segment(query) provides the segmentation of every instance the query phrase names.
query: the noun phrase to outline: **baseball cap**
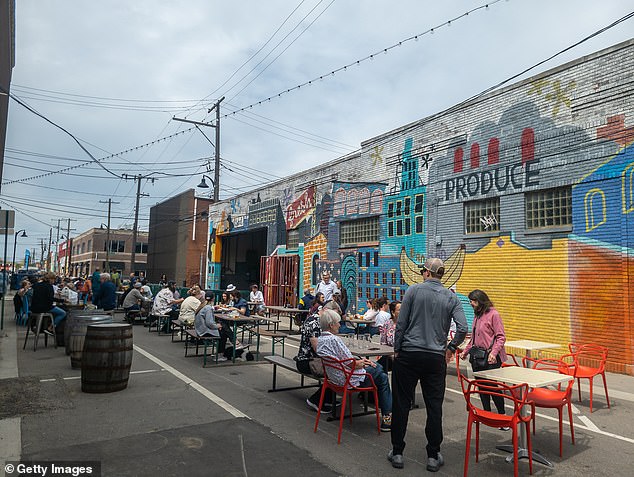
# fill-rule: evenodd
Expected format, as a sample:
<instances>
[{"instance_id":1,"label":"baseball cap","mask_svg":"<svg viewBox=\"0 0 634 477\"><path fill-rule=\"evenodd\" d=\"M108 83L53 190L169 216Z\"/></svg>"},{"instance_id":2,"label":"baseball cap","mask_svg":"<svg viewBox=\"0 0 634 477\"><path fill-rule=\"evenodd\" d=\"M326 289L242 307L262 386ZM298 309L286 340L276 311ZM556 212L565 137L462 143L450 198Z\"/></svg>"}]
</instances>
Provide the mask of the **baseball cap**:
<instances>
[{"instance_id":1,"label":"baseball cap","mask_svg":"<svg viewBox=\"0 0 634 477\"><path fill-rule=\"evenodd\" d=\"M142 287L142 283L140 281L137 281L134 283L134 287L138 288Z\"/></svg>"},{"instance_id":2,"label":"baseball cap","mask_svg":"<svg viewBox=\"0 0 634 477\"><path fill-rule=\"evenodd\" d=\"M214 298L214 292L211 290L206 290L205 293L205 299L208 300L213 300Z\"/></svg>"},{"instance_id":3,"label":"baseball cap","mask_svg":"<svg viewBox=\"0 0 634 477\"><path fill-rule=\"evenodd\" d=\"M434 274L444 274L444 264L442 260L438 258L428 258L424 263L421 268L421 273L423 270L427 270Z\"/></svg>"}]
</instances>

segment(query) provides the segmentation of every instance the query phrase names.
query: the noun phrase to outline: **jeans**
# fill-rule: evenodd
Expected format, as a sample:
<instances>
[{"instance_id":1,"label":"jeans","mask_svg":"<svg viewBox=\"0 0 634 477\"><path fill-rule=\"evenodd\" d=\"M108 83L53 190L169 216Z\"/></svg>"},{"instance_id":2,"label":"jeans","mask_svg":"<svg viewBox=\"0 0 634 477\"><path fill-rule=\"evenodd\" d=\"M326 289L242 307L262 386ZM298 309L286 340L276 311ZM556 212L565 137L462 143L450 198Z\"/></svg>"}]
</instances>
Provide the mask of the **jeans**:
<instances>
[{"instance_id":1,"label":"jeans","mask_svg":"<svg viewBox=\"0 0 634 477\"><path fill-rule=\"evenodd\" d=\"M373 379L378 391L379 405L381 409L381 414L384 416L389 415L392 411L392 394L389 383L389 377L381 365L377 363L376 367L370 366L365 367L364 369L368 375L372 376ZM366 376L365 380L359 385L362 387L370 386L370 379Z\"/></svg>"},{"instance_id":2,"label":"jeans","mask_svg":"<svg viewBox=\"0 0 634 477\"><path fill-rule=\"evenodd\" d=\"M428 457L437 458L443 438L442 423L442 407L444 399L447 366L444 355L428 352L413 352L401 351L394 360L392 374L392 383L394 406L392 419L391 438L393 449L393 454L398 455L402 454L406 444L404 440L407 428L409 413L416 386L420 380L427 414L425 432L427 440L426 448Z\"/></svg>"},{"instance_id":3,"label":"jeans","mask_svg":"<svg viewBox=\"0 0 634 477\"><path fill-rule=\"evenodd\" d=\"M50 310L48 311L53 315L54 321L54 326L57 327L62 320L66 317L66 312L60 308L59 308L55 306Z\"/></svg>"}]
</instances>

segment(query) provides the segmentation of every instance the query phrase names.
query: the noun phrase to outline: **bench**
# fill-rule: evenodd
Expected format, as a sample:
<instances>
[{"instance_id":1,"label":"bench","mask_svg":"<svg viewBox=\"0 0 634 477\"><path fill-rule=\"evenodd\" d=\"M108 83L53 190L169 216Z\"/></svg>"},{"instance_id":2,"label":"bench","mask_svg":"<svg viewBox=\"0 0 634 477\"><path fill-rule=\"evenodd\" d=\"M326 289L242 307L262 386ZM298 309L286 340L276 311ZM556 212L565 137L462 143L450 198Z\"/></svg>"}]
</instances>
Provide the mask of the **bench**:
<instances>
[{"instance_id":1,"label":"bench","mask_svg":"<svg viewBox=\"0 0 634 477\"><path fill-rule=\"evenodd\" d=\"M287 334L282 332L265 330L261 330L258 334L257 343L257 349L259 354L260 344L260 337L263 336L270 338L272 347L271 350L271 355L275 355L275 344L281 344L282 350L281 356L284 357L284 344Z\"/></svg>"},{"instance_id":2,"label":"bench","mask_svg":"<svg viewBox=\"0 0 634 477\"><path fill-rule=\"evenodd\" d=\"M201 341L203 345L203 367L206 367L208 354L206 349L211 345L211 352L215 357L215 363L218 364L218 355L216 351L217 345L219 342L219 337L202 337L198 335L194 329L185 329L185 357L199 356L199 348ZM188 355L189 344L191 340L195 345L195 355Z\"/></svg>"},{"instance_id":3,"label":"bench","mask_svg":"<svg viewBox=\"0 0 634 477\"><path fill-rule=\"evenodd\" d=\"M273 325L273 331L277 332L278 330L279 332L279 325L282 321L280 319L261 316L258 318L260 326L261 325L266 324L267 327L267 331L271 331L270 330L271 325Z\"/></svg>"},{"instance_id":4,"label":"bench","mask_svg":"<svg viewBox=\"0 0 634 477\"><path fill-rule=\"evenodd\" d=\"M321 377L300 373L297 368L294 360L280 356L265 356L264 360L273 364L273 375L272 388L267 391L270 392L274 392L316 387L321 386ZM295 373L301 376L300 386L280 388L277 387L277 368L278 366ZM316 380L318 384L307 385L303 382L306 377Z\"/></svg>"}]
</instances>

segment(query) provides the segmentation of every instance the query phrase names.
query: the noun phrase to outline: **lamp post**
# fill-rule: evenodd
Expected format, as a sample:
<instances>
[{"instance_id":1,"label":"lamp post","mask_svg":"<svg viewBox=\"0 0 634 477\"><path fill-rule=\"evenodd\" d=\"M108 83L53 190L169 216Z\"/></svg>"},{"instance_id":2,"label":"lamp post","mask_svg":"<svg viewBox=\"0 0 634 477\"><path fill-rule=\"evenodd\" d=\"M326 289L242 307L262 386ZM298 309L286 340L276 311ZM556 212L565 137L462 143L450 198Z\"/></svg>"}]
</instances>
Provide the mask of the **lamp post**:
<instances>
[{"instance_id":1,"label":"lamp post","mask_svg":"<svg viewBox=\"0 0 634 477\"><path fill-rule=\"evenodd\" d=\"M214 185L214 197L215 195L215 181L207 175L203 173L201 180L201 181L197 186L197 188L209 189L209 185L206 183L205 178L207 178L211 183L213 187Z\"/></svg>"},{"instance_id":2,"label":"lamp post","mask_svg":"<svg viewBox=\"0 0 634 477\"><path fill-rule=\"evenodd\" d=\"M15 274L15 259L16 251L17 239L18 235L23 238L28 237L25 230L23 229L16 232L15 231L14 240L13 254L12 267L12 274Z\"/></svg>"}]
</instances>

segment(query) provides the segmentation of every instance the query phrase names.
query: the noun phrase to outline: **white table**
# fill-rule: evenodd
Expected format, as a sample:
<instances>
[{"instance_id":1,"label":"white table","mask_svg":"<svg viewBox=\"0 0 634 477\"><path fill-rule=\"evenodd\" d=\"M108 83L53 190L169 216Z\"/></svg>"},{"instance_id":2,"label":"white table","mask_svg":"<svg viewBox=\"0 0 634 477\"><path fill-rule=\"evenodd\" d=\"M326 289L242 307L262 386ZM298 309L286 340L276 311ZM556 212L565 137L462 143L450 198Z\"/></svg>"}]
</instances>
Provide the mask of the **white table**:
<instances>
[{"instance_id":1,"label":"white table","mask_svg":"<svg viewBox=\"0 0 634 477\"><path fill-rule=\"evenodd\" d=\"M549 371L514 366L474 372L474 377L494 380L513 385L525 383L531 388L535 388L544 387L570 381L573 377ZM518 459L528 458L527 439L525 426L521 423L518 444ZM532 455L533 460L553 468L553 464L540 454L533 450ZM503 451L513 453L513 449L512 445L501 445L496 447ZM521 409L522 416L527 417L527 405ZM509 456L506 461L512 462L514 456Z\"/></svg>"},{"instance_id":2,"label":"white table","mask_svg":"<svg viewBox=\"0 0 634 477\"><path fill-rule=\"evenodd\" d=\"M532 351L537 351L545 349L559 348L561 345L552 343L536 341L532 340L518 340L514 341L509 341L505 342L505 347L509 347L513 348L522 349L525 351L525 357L531 358Z\"/></svg>"}]
</instances>

